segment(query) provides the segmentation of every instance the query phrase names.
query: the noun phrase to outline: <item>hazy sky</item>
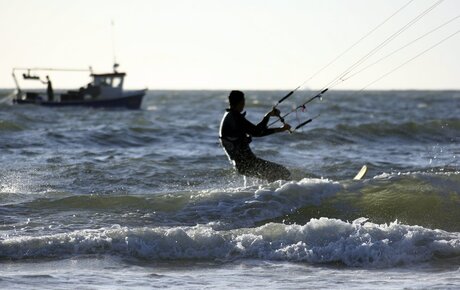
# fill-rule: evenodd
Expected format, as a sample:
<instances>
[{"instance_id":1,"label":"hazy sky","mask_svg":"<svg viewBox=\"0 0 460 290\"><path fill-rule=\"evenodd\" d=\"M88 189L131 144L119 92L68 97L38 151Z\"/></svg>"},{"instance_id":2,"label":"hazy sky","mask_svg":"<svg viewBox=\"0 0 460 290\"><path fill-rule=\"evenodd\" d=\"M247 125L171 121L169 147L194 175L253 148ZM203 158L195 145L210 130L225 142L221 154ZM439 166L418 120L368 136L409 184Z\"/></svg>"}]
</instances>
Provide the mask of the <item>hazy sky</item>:
<instances>
[{"instance_id":1,"label":"hazy sky","mask_svg":"<svg viewBox=\"0 0 460 290\"><path fill-rule=\"evenodd\" d=\"M115 50L120 69L127 72L127 86L131 88L174 89L293 89L405 4L408 0L165 0L82 0L76 1L54 0L0 0L0 87L14 87L11 73L12 67L48 67L85 68L90 65L98 72L110 71L113 59L110 20L114 20ZM439 46L373 85L368 89L460 89L460 33ZM320 88L438 0L415 0L393 19L307 84L311 88ZM460 29L460 17L455 21L368 70L340 84L336 89L359 89L449 35ZM460 14L460 0L446 0L374 56L367 64L385 55ZM69 73L62 75L50 74L56 87L77 87L87 82L88 74Z\"/></svg>"}]
</instances>

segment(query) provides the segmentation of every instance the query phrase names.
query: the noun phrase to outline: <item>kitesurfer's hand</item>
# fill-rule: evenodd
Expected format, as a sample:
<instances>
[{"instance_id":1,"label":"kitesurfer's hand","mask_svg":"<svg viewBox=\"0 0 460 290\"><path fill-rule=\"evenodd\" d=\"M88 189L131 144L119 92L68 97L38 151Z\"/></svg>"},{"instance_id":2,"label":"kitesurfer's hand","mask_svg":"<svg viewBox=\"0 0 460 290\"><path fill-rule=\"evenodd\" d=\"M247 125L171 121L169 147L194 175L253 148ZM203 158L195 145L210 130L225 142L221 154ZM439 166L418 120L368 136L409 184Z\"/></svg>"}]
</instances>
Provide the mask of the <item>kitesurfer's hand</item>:
<instances>
[{"instance_id":1,"label":"kitesurfer's hand","mask_svg":"<svg viewBox=\"0 0 460 290\"><path fill-rule=\"evenodd\" d=\"M275 132L277 133L287 131L291 132L291 126L288 124L284 124L282 127L274 128Z\"/></svg>"},{"instance_id":2,"label":"kitesurfer's hand","mask_svg":"<svg viewBox=\"0 0 460 290\"><path fill-rule=\"evenodd\" d=\"M283 131L290 131L291 130L291 126L288 124L284 124L284 126L282 128Z\"/></svg>"},{"instance_id":3,"label":"kitesurfer's hand","mask_svg":"<svg viewBox=\"0 0 460 290\"><path fill-rule=\"evenodd\" d=\"M270 113L269 112L270 116L278 116L279 118L280 114L280 110L279 110L275 108L274 107Z\"/></svg>"}]
</instances>

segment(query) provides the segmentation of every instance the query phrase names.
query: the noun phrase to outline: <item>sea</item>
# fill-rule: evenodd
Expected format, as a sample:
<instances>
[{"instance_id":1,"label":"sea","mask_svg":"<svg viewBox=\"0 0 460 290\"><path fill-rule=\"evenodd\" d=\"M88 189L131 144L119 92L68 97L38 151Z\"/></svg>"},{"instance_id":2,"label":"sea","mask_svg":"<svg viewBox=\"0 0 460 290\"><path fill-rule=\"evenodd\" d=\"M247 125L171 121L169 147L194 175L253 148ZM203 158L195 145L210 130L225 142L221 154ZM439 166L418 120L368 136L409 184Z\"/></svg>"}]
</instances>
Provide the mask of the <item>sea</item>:
<instances>
[{"instance_id":1,"label":"sea","mask_svg":"<svg viewBox=\"0 0 460 290\"><path fill-rule=\"evenodd\" d=\"M330 91L285 118L293 126L320 114L312 122L290 134L286 132L253 139L251 146L257 156L286 166L292 173L292 180L269 182L243 177L236 173L219 144L218 129L227 105L228 91L148 91L139 110L72 108L50 108L33 105L11 105L10 90L0 90L0 289L262 289L460 289L460 91ZM256 124L287 91L246 91L246 117ZM301 90L278 107L283 115L314 95L315 91ZM368 166L367 175L361 180L352 180L363 164Z\"/></svg>"}]
</instances>

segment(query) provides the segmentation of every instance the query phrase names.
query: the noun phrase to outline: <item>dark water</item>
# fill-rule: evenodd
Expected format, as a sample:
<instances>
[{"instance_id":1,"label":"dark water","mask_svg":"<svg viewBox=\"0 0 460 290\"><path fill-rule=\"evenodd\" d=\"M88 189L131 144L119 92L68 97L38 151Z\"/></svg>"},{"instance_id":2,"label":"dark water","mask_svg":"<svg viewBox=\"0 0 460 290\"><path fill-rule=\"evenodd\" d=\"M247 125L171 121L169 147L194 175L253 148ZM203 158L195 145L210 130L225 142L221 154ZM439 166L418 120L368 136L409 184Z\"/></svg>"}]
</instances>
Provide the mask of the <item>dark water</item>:
<instances>
[{"instance_id":1,"label":"dark water","mask_svg":"<svg viewBox=\"0 0 460 290\"><path fill-rule=\"evenodd\" d=\"M283 133L254 140L252 146L258 156L286 165L292 171L295 181L280 181L269 184L251 179L246 180L235 174L218 144L217 131L226 103L227 91L149 91L139 111L13 106L6 101L0 104L0 239L0 286L29 288L41 283L57 289L79 285L83 287L177 287L192 288L215 287L242 287L258 288L269 283L275 288L391 288L460 288L460 91L441 91L332 92L309 106L306 111L290 115L289 122L294 125L321 112L321 117L294 134ZM247 92L247 118L255 122L286 92L257 92ZM311 91L294 96L279 108L285 112L312 95ZM365 163L370 171L362 182L350 180Z\"/></svg>"}]
</instances>

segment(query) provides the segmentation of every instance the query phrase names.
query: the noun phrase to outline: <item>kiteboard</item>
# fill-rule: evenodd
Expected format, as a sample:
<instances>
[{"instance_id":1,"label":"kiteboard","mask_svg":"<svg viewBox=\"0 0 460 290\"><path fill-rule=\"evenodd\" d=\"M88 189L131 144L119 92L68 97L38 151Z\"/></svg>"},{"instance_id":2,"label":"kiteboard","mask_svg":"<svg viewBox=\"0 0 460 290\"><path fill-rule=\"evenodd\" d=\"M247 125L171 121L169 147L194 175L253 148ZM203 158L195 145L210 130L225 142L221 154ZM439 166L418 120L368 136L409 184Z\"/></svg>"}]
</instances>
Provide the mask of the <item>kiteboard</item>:
<instances>
[{"instance_id":1,"label":"kiteboard","mask_svg":"<svg viewBox=\"0 0 460 290\"><path fill-rule=\"evenodd\" d=\"M360 180L366 175L367 171L367 169L368 169L366 165L363 165L359 172L356 175L353 179L354 180Z\"/></svg>"}]
</instances>

